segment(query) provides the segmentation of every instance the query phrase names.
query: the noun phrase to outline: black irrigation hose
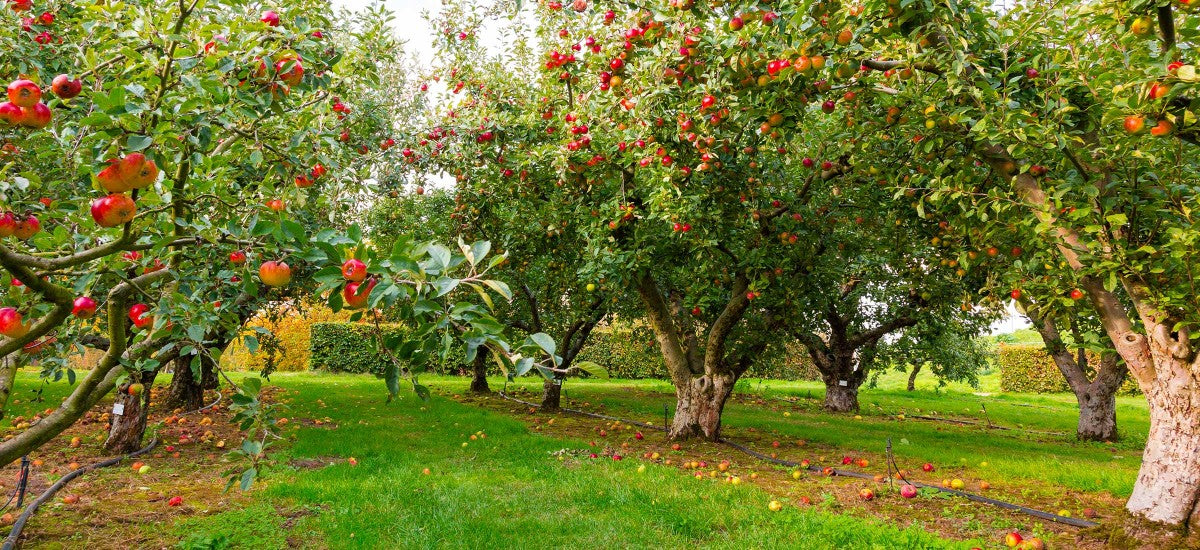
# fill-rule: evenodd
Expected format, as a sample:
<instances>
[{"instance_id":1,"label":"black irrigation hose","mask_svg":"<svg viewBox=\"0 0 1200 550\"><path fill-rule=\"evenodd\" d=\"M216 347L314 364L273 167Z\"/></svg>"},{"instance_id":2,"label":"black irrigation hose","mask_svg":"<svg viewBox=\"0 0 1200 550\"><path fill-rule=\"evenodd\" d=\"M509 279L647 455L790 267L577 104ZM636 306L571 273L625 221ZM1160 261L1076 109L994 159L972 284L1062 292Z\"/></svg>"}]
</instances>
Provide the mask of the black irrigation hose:
<instances>
[{"instance_id":1,"label":"black irrigation hose","mask_svg":"<svg viewBox=\"0 0 1200 550\"><path fill-rule=\"evenodd\" d=\"M1022 513L1045 520L1081 528L1099 527L1099 523L1054 514L999 500L967 492L913 481L905 479L905 482L919 488L929 488L945 493L965 498L971 501L990 505L1008 510ZM774 458L755 451L743 445L721 438L719 442L758 459L789 467L803 467L796 462ZM665 427L630 420L571 409L563 408L563 411L655 429L662 431L667 431ZM874 480L874 475L857 472L832 469L837 476ZM508 396L503 392L499 392L500 397L534 407L539 407L539 405ZM805 467L809 471L820 472L823 468L816 466Z\"/></svg>"},{"instance_id":2,"label":"black irrigation hose","mask_svg":"<svg viewBox=\"0 0 1200 550\"><path fill-rule=\"evenodd\" d=\"M19 516L0 550L12 550L15 546L18 539L25 525L39 507L50 499L67 484L78 476L93 470L115 465L126 459L137 457L150 451L159 444L156 436L146 447L123 456L111 458L101 462L79 468L67 474L50 487L28 506L24 512Z\"/></svg>"}]
</instances>

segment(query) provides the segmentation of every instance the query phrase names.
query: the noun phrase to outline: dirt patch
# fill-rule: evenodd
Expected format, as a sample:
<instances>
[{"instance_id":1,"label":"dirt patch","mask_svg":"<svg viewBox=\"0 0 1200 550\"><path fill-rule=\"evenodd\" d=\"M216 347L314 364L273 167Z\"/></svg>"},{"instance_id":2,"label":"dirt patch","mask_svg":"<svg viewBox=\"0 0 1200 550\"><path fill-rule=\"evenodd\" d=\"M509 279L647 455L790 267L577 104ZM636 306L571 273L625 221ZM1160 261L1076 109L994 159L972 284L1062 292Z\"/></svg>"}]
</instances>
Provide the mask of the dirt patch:
<instances>
[{"instance_id":1,"label":"dirt patch","mask_svg":"<svg viewBox=\"0 0 1200 550\"><path fill-rule=\"evenodd\" d=\"M176 542L167 526L181 519L215 514L247 504L250 496L235 489L225 493L226 479L222 473L236 465L224 457L228 451L241 445L242 437L228 409L229 395L223 395L218 405L201 413L188 414L180 410L168 410L156 405L166 398L164 386L151 389L151 409L145 443L157 436L159 444L149 453L113 466L84 473L61 490L34 515L21 536L24 547L58 547L100 549L157 548L173 547ZM98 405L73 426L30 456L31 465L26 502L31 502L60 477L77 468L110 458L101 447L108 433L111 398ZM19 475L20 460L0 469L0 504L12 493ZM14 418L1 429L5 435L19 433L30 419ZM0 516L0 523L11 524L20 511L12 507ZM277 388L264 389L264 399L275 400L279 392ZM169 499L178 496L184 500L180 506L168 506ZM216 402L216 393L208 392L204 402ZM143 474L133 469L133 465L150 466Z\"/></svg>"}]
</instances>

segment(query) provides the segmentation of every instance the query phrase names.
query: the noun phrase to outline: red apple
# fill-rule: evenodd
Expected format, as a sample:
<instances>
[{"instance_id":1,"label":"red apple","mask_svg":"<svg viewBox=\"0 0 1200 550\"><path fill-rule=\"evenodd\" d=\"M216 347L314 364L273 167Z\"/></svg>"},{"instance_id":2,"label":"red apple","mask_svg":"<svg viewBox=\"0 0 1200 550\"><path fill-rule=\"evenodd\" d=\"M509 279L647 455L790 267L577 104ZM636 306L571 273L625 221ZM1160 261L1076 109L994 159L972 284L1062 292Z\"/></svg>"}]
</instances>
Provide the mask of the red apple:
<instances>
[{"instance_id":1,"label":"red apple","mask_svg":"<svg viewBox=\"0 0 1200 550\"><path fill-rule=\"evenodd\" d=\"M922 470L925 472L931 472L935 471L935 466L930 463L926 463L922 466Z\"/></svg>"},{"instance_id":2,"label":"red apple","mask_svg":"<svg viewBox=\"0 0 1200 550\"><path fill-rule=\"evenodd\" d=\"M42 92L39 86L31 80L23 79L19 79L10 83L7 88L7 93L9 101L23 108L30 108L39 103L42 96Z\"/></svg>"},{"instance_id":3,"label":"red apple","mask_svg":"<svg viewBox=\"0 0 1200 550\"><path fill-rule=\"evenodd\" d=\"M14 227L13 235L21 240L27 240L31 238L40 231L41 227L40 222L37 217L31 214L22 219L18 218Z\"/></svg>"},{"instance_id":4,"label":"red apple","mask_svg":"<svg viewBox=\"0 0 1200 550\"><path fill-rule=\"evenodd\" d=\"M260 20L269 26L273 27L277 27L280 23L280 17L278 13L272 10L268 10L263 12Z\"/></svg>"},{"instance_id":5,"label":"red apple","mask_svg":"<svg viewBox=\"0 0 1200 550\"><path fill-rule=\"evenodd\" d=\"M875 496L873 490L868 488L860 489L859 495L862 500L867 501L873 500Z\"/></svg>"},{"instance_id":6,"label":"red apple","mask_svg":"<svg viewBox=\"0 0 1200 550\"><path fill-rule=\"evenodd\" d=\"M7 125L17 125L21 123L23 115L20 107L11 102L0 103L0 122L1 122Z\"/></svg>"},{"instance_id":7,"label":"red apple","mask_svg":"<svg viewBox=\"0 0 1200 550\"><path fill-rule=\"evenodd\" d=\"M907 484L901 487L900 493L903 498L910 499L916 497L918 493L918 490L916 486L909 484Z\"/></svg>"},{"instance_id":8,"label":"red apple","mask_svg":"<svg viewBox=\"0 0 1200 550\"><path fill-rule=\"evenodd\" d=\"M12 236L16 228L16 218L12 212L0 212L0 238Z\"/></svg>"},{"instance_id":9,"label":"red apple","mask_svg":"<svg viewBox=\"0 0 1200 550\"><path fill-rule=\"evenodd\" d=\"M367 267L365 263L357 259L352 258L345 261L342 266L342 272L343 276L347 281L356 282L361 282L367 277Z\"/></svg>"},{"instance_id":10,"label":"red apple","mask_svg":"<svg viewBox=\"0 0 1200 550\"><path fill-rule=\"evenodd\" d=\"M1075 300L1079 300L1084 297L1084 293L1079 289L1072 289L1069 294L1071 299Z\"/></svg>"},{"instance_id":11,"label":"red apple","mask_svg":"<svg viewBox=\"0 0 1200 550\"><path fill-rule=\"evenodd\" d=\"M1138 115L1130 115L1125 117L1124 122L1124 128L1127 133L1132 134L1140 133L1144 127L1145 121L1143 117Z\"/></svg>"},{"instance_id":12,"label":"red apple","mask_svg":"<svg viewBox=\"0 0 1200 550\"><path fill-rule=\"evenodd\" d=\"M281 199L271 199L264 204L271 210L277 212L282 212L286 210L286 207L284 203Z\"/></svg>"},{"instance_id":13,"label":"red apple","mask_svg":"<svg viewBox=\"0 0 1200 550\"><path fill-rule=\"evenodd\" d=\"M1017 532L1012 532L1007 534L1005 538L1005 544L1006 546L1014 548L1021 543L1023 539L1021 535Z\"/></svg>"},{"instance_id":14,"label":"red apple","mask_svg":"<svg viewBox=\"0 0 1200 550\"><path fill-rule=\"evenodd\" d=\"M131 222L136 215L137 210L134 200L125 194L115 193L93 200L91 206L91 214L96 223L102 227L114 227Z\"/></svg>"},{"instance_id":15,"label":"red apple","mask_svg":"<svg viewBox=\"0 0 1200 550\"><path fill-rule=\"evenodd\" d=\"M290 86L295 86L301 83L304 73L304 69L299 59L286 57L276 62L275 69L279 79Z\"/></svg>"},{"instance_id":16,"label":"red apple","mask_svg":"<svg viewBox=\"0 0 1200 550\"><path fill-rule=\"evenodd\" d=\"M294 179L295 187L302 188L306 188L311 187L314 183L312 179L305 175L297 175Z\"/></svg>"},{"instance_id":17,"label":"red apple","mask_svg":"<svg viewBox=\"0 0 1200 550\"><path fill-rule=\"evenodd\" d=\"M1010 296L1011 296L1013 300L1019 300L1022 294L1021 290L1019 289L1014 289L1010 292Z\"/></svg>"},{"instance_id":18,"label":"red apple","mask_svg":"<svg viewBox=\"0 0 1200 550\"><path fill-rule=\"evenodd\" d=\"M147 314L150 310L149 306L143 303L138 303L130 307L128 313L128 317L136 328L140 329L149 326L153 323L153 316Z\"/></svg>"},{"instance_id":19,"label":"red apple","mask_svg":"<svg viewBox=\"0 0 1200 550\"><path fill-rule=\"evenodd\" d=\"M76 317L82 319L89 319L95 315L97 308L97 304L94 299L86 296L82 296L74 299L72 314Z\"/></svg>"},{"instance_id":20,"label":"red apple","mask_svg":"<svg viewBox=\"0 0 1200 550\"><path fill-rule=\"evenodd\" d=\"M169 499L167 504L171 507L177 507L182 505L183 501L182 497L178 496L174 496Z\"/></svg>"},{"instance_id":21,"label":"red apple","mask_svg":"<svg viewBox=\"0 0 1200 550\"><path fill-rule=\"evenodd\" d=\"M235 265L240 265L244 264L247 260L247 256L245 252L240 250L238 250L230 253L229 258L230 262Z\"/></svg>"},{"instance_id":22,"label":"red apple","mask_svg":"<svg viewBox=\"0 0 1200 550\"><path fill-rule=\"evenodd\" d=\"M364 283L356 282L351 282L347 283L343 291L343 300L347 309L362 309L367 306L372 289L376 286L377 280L373 278Z\"/></svg>"},{"instance_id":23,"label":"red apple","mask_svg":"<svg viewBox=\"0 0 1200 550\"><path fill-rule=\"evenodd\" d=\"M30 324L23 322L23 318L22 314L12 307L0 308L0 334L9 338L15 339L26 335L30 328Z\"/></svg>"},{"instance_id":24,"label":"red apple","mask_svg":"<svg viewBox=\"0 0 1200 550\"><path fill-rule=\"evenodd\" d=\"M119 171L120 176L130 188L137 189L145 188L155 182L158 176L159 170L155 162L146 158L143 153L131 153L121 160Z\"/></svg>"},{"instance_id":25,"label":"red apple","mask_svg":"<svg viewBox=\"0 0 1200 550\"><path fill-rule=\"evenodd\" d=\"M54 78L51 85L51 89L54 94L60 98L65 99L70 99L78 96L82 90L82 82L78 79L72 80L67 74L60 74Z\"/></svg>"},{"instance_id":26,"label":"red apple","mask_svg":"<svg viewBox=\"0 0 1200 550\"><path fill-rule=\"evenodd\" d=\"M291 268L285 262L267 261L261 264L259 271L259 276L261 281L268 286L279 287L285 286L291 281Z\"/></svg>"},{"instance_id":27,"label":"red apple","mask_svg":"<svg viewBox=\"0 0 1200 550\"><path fill-rule=\"evenodd\" d=\"M27 127L34 128L43 128L51 123L52 114L49 108L43 103L37 103L32 107L22 108L20 124Z\"/></svg>"}]
</instances>

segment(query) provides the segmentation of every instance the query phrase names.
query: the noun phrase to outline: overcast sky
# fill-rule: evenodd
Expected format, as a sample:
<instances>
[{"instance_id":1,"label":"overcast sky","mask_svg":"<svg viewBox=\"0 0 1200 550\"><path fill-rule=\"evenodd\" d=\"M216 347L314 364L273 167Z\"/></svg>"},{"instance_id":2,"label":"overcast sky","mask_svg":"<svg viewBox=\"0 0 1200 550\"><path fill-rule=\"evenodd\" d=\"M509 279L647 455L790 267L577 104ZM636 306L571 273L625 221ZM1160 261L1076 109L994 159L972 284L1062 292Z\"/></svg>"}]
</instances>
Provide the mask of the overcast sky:
<instances>
[{"instance_id":1,"label":"overcast sky","mask_svg":"<svg viewBox=\"0 0 1200 550\"><path fill-rule=\"evenodd\" d=\"M384 4L396 13L395 28L397 35L407 42L407 51L415 55L424 63L429 62L432 56L430 30L426 22L421 16L422 10L436 11L441 4L441 0L384 0ZM1028 326L1027 322L1010 306L1008 317L992 326L993 334L1005 333ZM372 0L333 0L332 4L335 8L340 7L357 10L370 4Z\"/></svg>"}]
</instances>

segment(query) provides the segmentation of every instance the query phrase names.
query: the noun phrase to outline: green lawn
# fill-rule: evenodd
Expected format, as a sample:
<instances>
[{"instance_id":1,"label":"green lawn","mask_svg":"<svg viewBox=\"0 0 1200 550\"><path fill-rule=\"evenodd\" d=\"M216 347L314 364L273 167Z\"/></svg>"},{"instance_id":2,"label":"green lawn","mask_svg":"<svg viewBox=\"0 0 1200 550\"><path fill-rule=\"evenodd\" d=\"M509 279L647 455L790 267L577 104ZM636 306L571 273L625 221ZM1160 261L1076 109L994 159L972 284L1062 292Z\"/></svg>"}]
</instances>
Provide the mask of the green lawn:
<instances>
[{"instance_id":1,"label":"green lawn","mask_svg":"<svg viewBox=\"0 0 1200 550\"><path fill-rule=\"evenodd\" d=\"M502 410L499 398L474 406L451 398L467 389L466 378L423 377L435 394L428 404L407 393L395 403L384 404L382 382L371 377L288 372L271 380L283 388L284 415L296 420L329 418L336 428L294 421L273 456L275 462L247 501L223 511L181 517L169 527L184 548L418 548L441 547L495 548L583 546L668 547L965 548L976 545L996 547L996 536L1022 520L990 512L972 520L980 506L956 501L931 502L906 530L867 509L845 509L839 505L794 506L796 491L782 493L754 483L739 485L693 480L673 466L629 460L555 459L553 451L585 448L597 436L584 430L571 437L544 435L530 425L543 416ZM1074 442L1075 403L1070 395L998 395L994 375L984 376L978 389L954 383L939 389L931 376L921 376L916 393L903 391L903 374L882 376L878 388L863 390L861 418L820 412L821 386L815 383L743 380L725 413L726 435L769 453L771 439L782 440L781 458L837 461L844 454L870 458L874 469L883 464L883 445L891 437L900 466L913 470L922 482L961 476L973 490L981 479L993 483L990 495L1054 511L1118 505L1133 483L1147 426L1146 408L1140 397L1120 398L1119 422L1126 439L1113 445ZM662 422L664 405L673 406L672 388L663 381L571 380L565 398L575 406L645 421ZM55 405L68 388L64 381L46 386L45 401L35 402L36 376L22 372L14 410L26 416ZM980 420L984 405L992 423L1059 435L983 428L897 418L898 413ZM966 543L943 540L921 528L938 523L937 513L952 519L960 536L984 538ZM906 503L895 498L880 500L878 514L906 519ZM514 392L536 398L541 381L528 377L508 386ZM818 500L837 486L818 481L796 487ZM311 469L292 465L294 459L319 458L333 465ZM766 503L776 497L787 504L782 512L769 512ZM932 476L915 471L926 460L939 466ZM740 456L724 447L706 451ZM469 439L482 430L486 438Z\"/></svg>"},{"instance_id":2,"label":"green lawn","mask_svg":"<svg viewBox=\"0 0 1200 550\"><path fill-rule=\"evenodd\" d=\"M293 457L357 457L360 465L339 464L315 470L273 472L255 507L197 519L176 526L180 536L198 545L226 539L238 547L281 548L297 544L310 547L367 548L645 547L649 546L725 548L807 546L821 548L956 548L964 545L944 542L918 529L901 530L883 523L836 515L814 508L768 512L769 495L756 487L694 482L670 467L654 466L639 474L637 460L560 462L549 454L565 447L586 447L586 443L531 434L525 423L436 396L426 405L410 395L388 406L381 402L381 382L367 377L298 375L277 375L274 381L294 392L291 415L329 417L339 425L333 432L318 428L304 428L287 454ZM456 389L461 379L431 380L439 389ZM469 435L482 430L488 437L470 442ZM281 528L287 515L298 515L286 529Z\"/></svg>"}]
</instances>

